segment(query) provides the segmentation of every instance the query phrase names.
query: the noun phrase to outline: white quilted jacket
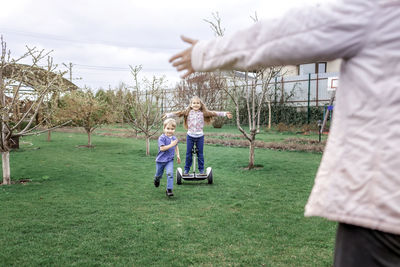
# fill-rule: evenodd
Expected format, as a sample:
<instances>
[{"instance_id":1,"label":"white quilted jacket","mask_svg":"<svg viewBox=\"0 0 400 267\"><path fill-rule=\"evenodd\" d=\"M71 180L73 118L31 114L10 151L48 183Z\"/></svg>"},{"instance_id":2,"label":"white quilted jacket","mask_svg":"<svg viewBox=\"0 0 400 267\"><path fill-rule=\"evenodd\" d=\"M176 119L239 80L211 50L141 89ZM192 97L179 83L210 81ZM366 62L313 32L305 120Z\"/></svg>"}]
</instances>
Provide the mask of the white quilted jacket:
<instances>
[{"instance_id":1,"label":"white quilted jacket","mask_svg":"<svg viewBox=\"0 0 400 267\"><path fill-rule=\"evenodd\" d=\"M321 61L328 61L338 58L343 58L340 73L340 84L336 94L335 114L327 144L311 195L305 208L305 216L320 216L332 220L380 230L400 235L400 0L346 0L326 3L316 6L293 10L278 19L262 21L249 28L228 36L209 41L199 41L192 50L192 66L197 71L211 71L218 68L225 69L251 70L258 66L288 65Z\"/></svg>"}]
</instances>

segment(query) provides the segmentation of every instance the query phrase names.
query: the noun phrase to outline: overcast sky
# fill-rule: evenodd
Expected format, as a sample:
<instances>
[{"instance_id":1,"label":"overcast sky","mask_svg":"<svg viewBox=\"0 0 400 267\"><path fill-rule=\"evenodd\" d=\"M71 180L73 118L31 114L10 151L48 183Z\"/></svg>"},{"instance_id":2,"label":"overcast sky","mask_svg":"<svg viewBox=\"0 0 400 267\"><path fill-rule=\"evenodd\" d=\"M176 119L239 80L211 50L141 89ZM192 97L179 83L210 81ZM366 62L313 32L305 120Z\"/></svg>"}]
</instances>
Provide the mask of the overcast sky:
<instances>
[{"instance_id":1,"label":"overcast sky","mask_svg":"<svg viewBox=\"0 0 400 267\"><path fill-rule=\"evenodd\" d=\"M304 4L315 4L318 0L205 0L198 1L159 0L62 0L0 0L0 32L7 44L12 56L16 58L26 51L26 46L55 51L51 54L60 68L65 70L64 64L72 63L73 82L82 87L86 85L96 90L100 88L116 88L121 81L132 85L132 78L128 66L143 65L142 75L149 77L166 75L168 87L172 87L179 79L179 74L168 63L169 57L187 47L178 37L182 34L197 39L211 39L214 34L204 19L212 20L212 13L218 12L227 33L249 26L253 23L251 17L257 12L258 19L263 19L278 16L290 8Z\"/></svg>"}]
</instances>

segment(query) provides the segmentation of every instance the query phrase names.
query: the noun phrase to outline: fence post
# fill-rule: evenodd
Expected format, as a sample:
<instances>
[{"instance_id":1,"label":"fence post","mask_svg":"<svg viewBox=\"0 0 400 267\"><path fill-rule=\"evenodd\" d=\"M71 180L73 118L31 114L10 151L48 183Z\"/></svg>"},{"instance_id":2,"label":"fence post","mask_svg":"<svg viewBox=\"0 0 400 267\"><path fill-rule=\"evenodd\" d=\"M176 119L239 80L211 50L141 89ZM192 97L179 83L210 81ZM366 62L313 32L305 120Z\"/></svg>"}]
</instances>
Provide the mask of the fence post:
<instances>
[{"instance_id":1,"label":"fence post","mask_svg":"<svg viewBox=\"0 0 400 267\"><path fill-rule=\"evenodd\" d=\"M281 95L280 104L283 104L284 102L284 78L282 74L281 79Z\"/></svg>"},{"instance_id":2,"label":"fence post","mask_svg":"<svg viewBox=\"0 0 400 267\"><path fill-rule=\"evenodd\" d=\"M277 101L277 86L278 78L279 77L275 76L274 92L274 105L276 105Z\"/></svg>"},{"instance_id":3,"label":"fence post","mask_svg":"<svg viewBox=\"0 0 400 267\"><path fill-rule=\"evenodd\" d=\"M318 101L319 99L319 75L317 71L316 76L316 107L320 106L319 105Z\"/></svg>"},{"instance_id":4,"label":"fence post","mask_svg":"<svg viewBox=\"0 0 400 267\"><path fill-rule=\"evenodd\" d=\"M307 109L307 123L310 124L310 98L311 82L311 73L309 73L308 82L308 94Z\"/></svg>"}]
</instances>

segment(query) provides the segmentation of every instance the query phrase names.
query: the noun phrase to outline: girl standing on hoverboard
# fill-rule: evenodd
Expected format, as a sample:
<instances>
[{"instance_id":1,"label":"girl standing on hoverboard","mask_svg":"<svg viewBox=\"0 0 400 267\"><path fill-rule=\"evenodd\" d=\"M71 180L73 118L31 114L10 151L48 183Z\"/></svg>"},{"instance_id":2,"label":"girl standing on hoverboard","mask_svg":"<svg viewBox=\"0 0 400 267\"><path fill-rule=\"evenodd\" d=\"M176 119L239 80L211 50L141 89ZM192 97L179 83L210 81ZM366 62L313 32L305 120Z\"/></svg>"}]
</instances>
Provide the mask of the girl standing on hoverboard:
<instances>
[{"instance_id":1,"label":"girl standing on hoverboard","mask_svg":"<svg viewBox=\"0 0 400 267\"><path fill-rule=\"evenodd\" d=\"M212 117L218 116L232 118L232 114L229 112L220 112L212 111L208 110L204 103L203 103L199 97L195 96L191 99L189 107L187 109L175 112L168 113L163 116L167 118L175 116L180 117L184 116L184 127L188 130L187 135L186 144L187 142L186 158L184 172L183 176L188 174L192 164L192 150L195 144L198 149L198 167L200 174L204 174L204 157L203 153L204 141L204 135L203 131L204 123L210 123Z\"/></svg>"}]
</instances>

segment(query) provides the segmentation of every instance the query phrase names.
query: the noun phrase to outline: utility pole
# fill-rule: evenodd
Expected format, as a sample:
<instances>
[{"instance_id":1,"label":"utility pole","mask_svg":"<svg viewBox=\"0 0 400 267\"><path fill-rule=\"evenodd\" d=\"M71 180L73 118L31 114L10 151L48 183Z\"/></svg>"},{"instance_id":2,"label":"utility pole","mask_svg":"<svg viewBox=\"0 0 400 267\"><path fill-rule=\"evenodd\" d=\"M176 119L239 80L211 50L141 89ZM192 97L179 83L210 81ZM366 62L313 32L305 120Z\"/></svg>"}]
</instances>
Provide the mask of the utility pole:
<instances>
[{"instance_id":1,"label":"utility pole","mask_svg":"<svg viewBox=\"0 0 400 267\"><path fill-rule=\"evenodd\" d=\"M63 64L64 66L68 68L69 72L69 77L70 75L69 79L71 83L72 81L72 69L73 65L70 61L69 65L68 65L64 63Z\"/></svg>"}]
</instances>

